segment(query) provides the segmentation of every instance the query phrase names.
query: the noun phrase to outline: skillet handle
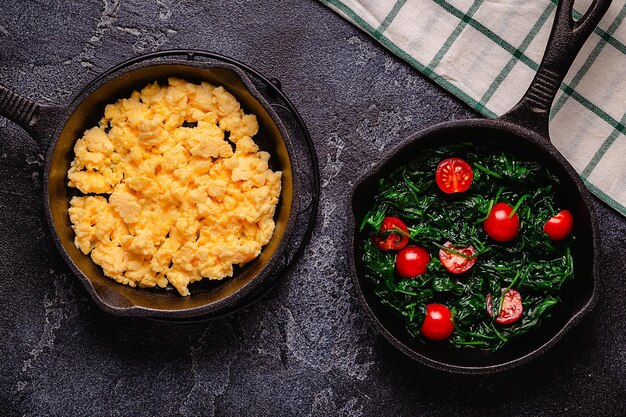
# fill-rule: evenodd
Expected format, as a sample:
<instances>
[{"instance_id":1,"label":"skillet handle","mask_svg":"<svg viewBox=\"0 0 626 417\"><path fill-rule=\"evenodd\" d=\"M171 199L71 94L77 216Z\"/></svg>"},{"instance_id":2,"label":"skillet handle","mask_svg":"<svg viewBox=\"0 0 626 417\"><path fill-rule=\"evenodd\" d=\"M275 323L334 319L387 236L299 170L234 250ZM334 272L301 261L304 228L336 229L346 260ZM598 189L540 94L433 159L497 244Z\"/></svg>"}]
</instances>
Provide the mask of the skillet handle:
<instances>
[{"instance_id":1,"label":"skillet handle","mask_svg":"<svg viewBox=\"0 0 626 417\"><path fill-rule=\"evenodd\" d=\"M40 105L16 93L0 84L0 115L14 122L20 126L40 144L45 141L55 120L51 117L46 117L48 112L55 107Z\"/></svg>"},{"instance_id":2,"label":"skillet handle","mask_svg":"<svg viewBox=\"0 0 626 417\"><path fill-rule=\"evenodd\" d=\"M594 0L585 14L577 21L573 20L572 13L575 0L560 0L557 6L555 19L542 62L530 86L525 94L515 107L499 118L531 130L549 139L549 117L551 105L557 93L564 78L583 45L609 8L612 0Z\"/></svg>"}]
</instances>

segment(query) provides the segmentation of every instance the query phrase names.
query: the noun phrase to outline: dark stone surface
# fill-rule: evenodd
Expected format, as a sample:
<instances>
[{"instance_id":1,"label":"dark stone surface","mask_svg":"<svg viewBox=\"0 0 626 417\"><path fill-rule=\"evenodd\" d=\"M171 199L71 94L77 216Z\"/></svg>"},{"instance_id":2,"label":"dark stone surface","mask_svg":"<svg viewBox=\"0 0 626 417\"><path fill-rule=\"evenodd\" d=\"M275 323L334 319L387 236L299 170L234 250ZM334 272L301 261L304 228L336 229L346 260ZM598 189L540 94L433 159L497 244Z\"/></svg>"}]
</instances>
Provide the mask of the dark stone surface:
<instances>
[{"instance_id":1,"label":"dark stone surface","mask_svg":"<svg viewBox=\"0 0 626 417\"><path fill-rule=\"evenodd\" d=\"M81 85L111 65L139 53L165 48L195 48L216 51L250 64L269 76L277 77L306 120L317 146L323 177L320 215L314 236L303 258L270 296L243 313L206 324L176 325L113 317L98 310L60 258L52 242L43 213L42 190L42 153L21 129L0 118L0 273L3 289L0 295L0 416L270 415L509 416L626 416L626 346L625 275L626 220L603 204L598 202L602 237L602 263L598 304L593 313L544 356L521 368L492 376L458 376L438 372L409 361L373 331L357 301L346 271L342 234L347 193L354 178L376 160L386 148L416 130L444 120L471 116L470 110L316 1L189 0L123 1L117 0L61 2L0 0L0 82L38 101L67 102Z\"/></svg>"}]
</instances>

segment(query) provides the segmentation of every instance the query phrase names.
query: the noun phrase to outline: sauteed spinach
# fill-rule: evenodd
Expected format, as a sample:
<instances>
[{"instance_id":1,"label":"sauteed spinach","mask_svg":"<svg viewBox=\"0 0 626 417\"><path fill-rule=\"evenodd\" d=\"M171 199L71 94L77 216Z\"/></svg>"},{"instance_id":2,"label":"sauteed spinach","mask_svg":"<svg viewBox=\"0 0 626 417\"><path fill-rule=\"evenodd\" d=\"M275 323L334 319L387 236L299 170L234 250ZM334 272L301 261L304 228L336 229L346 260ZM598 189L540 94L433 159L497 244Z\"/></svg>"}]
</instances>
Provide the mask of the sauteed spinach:
<instances>
[{"instance_id":1,"label":"sauteed spinach","mask_svg":"<svg viewBox=\"0 0 626 417\"><path fill-rule=\"evenodd\" d=\"M562 240L552 240L544 230L545 223L562 209L554 197L560 179L534 161L523 159L507 152L469 144L461 144L424 151L418 158L380 180L370 209L361 222L363 261L365 272L382 304L395 311L406 323L408 331L416 337L425 338L422 329L428 305L436 302L444 305L451 311L454 328L447 342L454 347L473 347L496 351L516 338L533 330L549 317L553 308L560 300L561 289L573 276L573 262L570 248L575 237L570 234ZM397 243L409 238L408 244L426 249L430 255L426 272L413 278L401 278L395 259L401 253L379 243L394 233ZM473 171L471 186L465 191L448 194L436 181L435 173L442 161L456 156L467 162ZM513 239L507 242L498 242L484 231L483 224L497 203L506 203L519 218L519 230ZM516 321L496 320L505 307L505 293L512 288L521 294L523 313ZM438 255L440 250L474 260L469 270L460 269L455 274L442 264ZM406 229L382 227L383 220L391 216L399 218L406 224ZM462 247L472 247L472 252L459 252ZM487 298L492 310L487 311Z\"/></svg>"}]
</instances>

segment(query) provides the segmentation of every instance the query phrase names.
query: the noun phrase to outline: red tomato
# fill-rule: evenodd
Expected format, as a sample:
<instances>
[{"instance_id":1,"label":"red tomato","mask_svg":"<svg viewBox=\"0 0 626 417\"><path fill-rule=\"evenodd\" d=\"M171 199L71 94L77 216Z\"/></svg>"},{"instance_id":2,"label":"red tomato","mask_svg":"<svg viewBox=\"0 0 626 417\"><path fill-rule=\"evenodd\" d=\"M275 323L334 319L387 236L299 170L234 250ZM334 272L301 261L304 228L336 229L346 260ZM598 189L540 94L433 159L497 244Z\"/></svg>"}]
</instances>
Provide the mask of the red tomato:
<instances>
[{"instance_id":1,"label":"red tomato","mask_svg":"<svg viewBox=\"0 0 626 417\"><path fill-rule=\"evenodd\" d=\"M450 272L456 274L460 274L466 272L475 264L476 260L475 254L476 252L475 248L471 245L464 247L456 247L448 240L443 246L465 255L466 257L447 251L444 249L440 249L439 254L439 259L443 266Z\"/></svg>"},{"instance_id":2,"label":"red tomato","mask_svg":"<svg viewBox=\"0 0 626 417\"><path fill-rule=\"evenodd\" d=\"M573 216L569 210L562 210L556 215L549 219L545 224L543 228L544 232L554 241L562 240L570 234L573 228Z\"/></svg>"},{"instance_id":3,"label":"red tomato","mask_svg":"<svg viewBox=\"0 0 626 417\"><path fill-rule=\"evenodd\" d=\"M510 324L515 322L522 316L523 310L522 299L520 293L514 289L510 289L504 296L502 303L500 314L498 316L495 321L501 324ZM492 317L492 295L488 294L486 298L486 306L489 316ZM503 293L507 288L503 288Z\"/></svg>"},{"instance_id":4,"label":"red tomato","mask_svg":"<svg viewBox=\"0 0 626 417\"><path fill-rule=\"evenodd\" d=\"M515 238L519 230L520 223L518 214L516 213L511 217L509 217L513 210L511 206L505 203L500 202L495 204L492 209L487 218L483 223L483 227L486 233L493 239L499 242L506 242Z\"/></svg>"},{"instance_id":5,"label":"red tomato","mask_svg":"<svg viewBox=\"0 0 626 417\"><path fill-rule=\"evenodd\" d=\"M408 235L408 229L405 223L400 218L389 216L384 218L377 235L373 235L373 243L380 251L399 250L406 246L409 240ZM390 230L399 230L405 233L404 234L396 233L389 233L386 237L382 234Z\"/></svg>"},{"instance_id":6,"label":"red tomato","mask_svg":"<svg viewBox=\"0 0 626 417\"><path fill-rule=\"evenodd\" d=\"M430 255L424 248L417 246L407 246L398 252L396 256L396 270L399 275L404 278L414 278L427 272L427 265L430 260Z\"/></svg>"},{"instance_id":7,"label":"red tomato","mask_svg":"<svg viewBox=\"0 0 626 417\"><path fill-rule=\"evenodd\" d=\"M436 183L443 192L449 194L463 192L469 189L473 180L473 171L469 164L460 158L449 158L440 162L436 170Z\"/></svg>"},{"instance_id":8,"label":"red tomato","mask_svg":"<svg viewBox=\"0 0 626 417\"><path fill-rule=\"evenodd\" d=\"M428 304L426 307L426 316L420 330L423 336L431 340L438 341L446 339L450 336L454 329L453 319L450 310L445 305L439 304Z\"/></svg>"}]
</instances>

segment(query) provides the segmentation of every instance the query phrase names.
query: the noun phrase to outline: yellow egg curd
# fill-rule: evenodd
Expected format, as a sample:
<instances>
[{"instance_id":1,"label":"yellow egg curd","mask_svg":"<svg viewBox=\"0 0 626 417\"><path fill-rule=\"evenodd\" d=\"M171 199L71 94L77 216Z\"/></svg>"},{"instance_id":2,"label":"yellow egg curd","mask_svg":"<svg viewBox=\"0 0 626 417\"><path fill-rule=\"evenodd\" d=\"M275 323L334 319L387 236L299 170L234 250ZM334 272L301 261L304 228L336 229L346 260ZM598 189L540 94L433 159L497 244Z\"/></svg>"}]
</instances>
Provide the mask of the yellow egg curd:
<instances>
[{"instance_id":1,"label":"yellow egg curd","mask_svg":"<svg viewBox=\"0 0 626 417\"><path fill-rule=\"evenodd\" d=\"M189 295L188 284L205 278L218 280L233 275L233 265L242 265L254 259L271 238L275 226L273 218L281 189L281 172L274 172L268 168L269 153L259 150L252 138L259 130L255 115L244 113L235 97L223 88L206 83L196 84L170 77L166 86L153 83L127 97L107 106L98 126L87 130L74 146L75 157L68 172L69 186L78 188L82 193L95 195L73 197L70 202L69 215L75 235L75 245L103 269L105 275L122 284L145 287L166 286L169 281L183 297Z\"/></svg>"}]
</instances>

